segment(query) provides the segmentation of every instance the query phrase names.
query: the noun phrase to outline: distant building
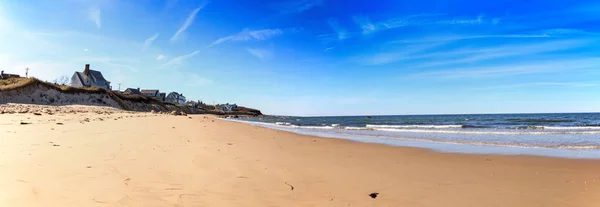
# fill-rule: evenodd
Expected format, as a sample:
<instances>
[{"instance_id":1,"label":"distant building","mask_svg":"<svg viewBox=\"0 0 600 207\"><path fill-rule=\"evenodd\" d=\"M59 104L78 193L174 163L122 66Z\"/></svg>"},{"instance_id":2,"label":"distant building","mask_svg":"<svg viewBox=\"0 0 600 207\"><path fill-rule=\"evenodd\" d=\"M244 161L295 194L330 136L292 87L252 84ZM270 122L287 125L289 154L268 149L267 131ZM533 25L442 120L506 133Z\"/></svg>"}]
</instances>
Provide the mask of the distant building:
<instances>
[{"instance_id":1,"label":"distant building","mask_svg":"<svg viewBox=\"0 0 600 207\"><path fill-rule=\"evenodd\" d=\"M160 98L158 98L162 101L166 101L166 93L161 93L159 94Z\"/></svg>"},{"instance_id":2,"label":"distant building","mask_svg":"<svg viewBox=\"0 0 600 207\"><path fill-rule=\"evenodd\" d=\"M71 86L78 87L98 87L103 88L111 91L110 82L111 81L107 81L103 76L101 72L95 70L91 70L89 64L86 64L83 72L75 72L73 76L71 78Z\"/></svg>"},{"instance_id":3,"label":"distant building","mask_svg":"<svg viewBox=\"0 0 600 207\"><path fill-rule=\"evenodd\" d=\"M140 91L141 93L141 94L151 97L161 100L162 100L159 90L152 90L144 89Z\"/></svg>"},{"instance_id":4,"label":"distant building","mask_svg":"<svg viewBox=\"0 0 600 207\"><path fill-rule=\"evenodd\" d=\"M193 108L197 108L199 109L204 107L205 106L206 106L203 102L198 100L199 101L188 101L184 104L186 105Z\"/></svg>"},{"instance_id":5,"label":"distant building","mask_svg":"<svg viewBox=\"0 0 600 207\"><path fill-rule=\"evenodd\" d=\"M229 111L233 111L237 110L237 106L238 107L236 104L232 104L226 103L228 104L217 104L215 107L216 110Z\"/></svg>"},{"instance_id":6,"label":"distant building","mask_svg":"<svg viewBox=\"0 0 600 207\"><path fill-rule=\"evenodd\" d=\"M16 78L20 78L20 76L16 74L12 74L4 73L4 71L0 71L0 79Z\"/></svg>"},{"instance_id":7,"label":"distant building","mask_svg":"<svg viewBox=\"0 0 600 207\"><path fill-rule=\"evenodd\" d=\"M142 95L142 93L141 93L139 88L135 89L136 88L127 88L123 93L123 94L134 95Z\"/></svg>"},{"instance_id":8,"label":"distant building","mask_svg":"<svg viewBox=\"0 0 600 207\"><path fill-rule=\"evenodd\" d=\"M176 92L170 92L166 97L166 101L174 103L183 104L187 101L186 100L185 96L182 95L184 94L180 94Z\"/></svg>"}]
</instances>

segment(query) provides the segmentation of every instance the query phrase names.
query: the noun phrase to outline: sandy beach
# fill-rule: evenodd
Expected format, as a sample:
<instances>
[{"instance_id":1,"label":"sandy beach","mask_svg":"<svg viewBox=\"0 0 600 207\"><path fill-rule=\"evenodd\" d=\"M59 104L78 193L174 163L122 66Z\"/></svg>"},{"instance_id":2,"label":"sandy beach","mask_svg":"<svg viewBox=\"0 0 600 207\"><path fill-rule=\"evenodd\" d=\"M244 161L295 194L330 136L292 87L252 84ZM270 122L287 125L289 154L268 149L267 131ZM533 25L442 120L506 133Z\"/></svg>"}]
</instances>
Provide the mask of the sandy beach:
<instances>
[{"instance_id":1,"label":"sandy beach","mask_svg":"<svg viewBox=\"0 0 600 207\"><path fill-rule=\"evenodd\" d=\"M115 110L80 107L63 107L53 110L39 109L35 114L28 110L0 116L0 206L273 206L513 206L517 207L546 206L574 207L600 206L600 160L582 160L526 156L486 155L440 153L418 148L396 147L306 136L217 119L214 115L175 116L147 113L133 113ZM370 193L378 193L376 198L370 198Z\"/></svg>"}]
</instances>

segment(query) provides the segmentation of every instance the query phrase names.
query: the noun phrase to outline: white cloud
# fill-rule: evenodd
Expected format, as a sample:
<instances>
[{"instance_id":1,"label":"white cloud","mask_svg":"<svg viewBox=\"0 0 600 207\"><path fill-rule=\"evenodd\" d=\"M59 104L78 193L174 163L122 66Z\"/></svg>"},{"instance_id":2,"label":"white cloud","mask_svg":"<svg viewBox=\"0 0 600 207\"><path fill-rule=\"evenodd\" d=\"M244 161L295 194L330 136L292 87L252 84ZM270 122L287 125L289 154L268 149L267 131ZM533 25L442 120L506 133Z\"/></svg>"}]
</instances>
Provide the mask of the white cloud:
<instances>
[{"instance_id":1,"label":"white cloud","mask_svg":"<svg viewBox=\"0 0 600 207\"><path fill-rule=\"evenodd\" d=\"M502 85L490 86L475 88L472 89L477 90L488 90L501 89L505 90L506 89L518 88L539 87L563 87L574 88L591 87L595 87L600 86L600 85L595 83L581 82L535 82L531 83L524 83L510 84Z\"/></svg>"},{"instance_id":2,"label":"white cloud","mask_svg":"<svg viewBox=\"0 0 600 207\"><path fill-rule=\"evenodd\" d=\"M170 39L172 42L177 40L182 33L193 23L195 18L197 14L205 5L205 3L202 4L202 5L191 12L184 23Z\"/></svg>"},{"instance_id":3,"label":"white cloud","mask_svg":"<svg viewBox=\"0 0 600 207\"><path fill-rule=\"evenodd\" d=\"M95 24L97 28L101 28L101 10L99 8L95 7L93 8L91 8L88 15L89 20L90 20L95 23Z\"/></svg>"},{"instance_id":4,"label":"white cloud","mask_svg":"<svg viewBox=\"0 0 600 207\"><path fill-rule=\"evenodd\" d=\"M547 73L555 73L576 70L581 70L594 69L600 67L600 58L579 58L581 59L557 60L553 60L541 62L536 62L534 61L526 63L519 62L500 65L472 67L449 67L445 69L439 69L435 71L412 74L406 77L415 77L431 79L435 78L442 79L461 79L470 78L474 79L496 77L510 76L530 74Z\"/></svg>"},{"instance_id":5,"label":"white cloud","mask_svg":"<svg viewBox=\"0 0 600 207\"><path fill-rule=\"evenodd\" d=\"M446 14L438 14L417 14L394 18L378 22L374 24L377 29L391 29L410 26L421 26L436 25L441 26L446 25L453 26L462 25L466 26L473 25L481 25L490 24L494 25L500 23L500 19L496 18L486 19L483 13L474 18L461 18L463 17L455 18L450 18L446 17L445 18Z\"/></svg>"},{"instance_id":6,"label":"white cloud","mask_svg":"<svg viewBox=\"0 0 600 207\"><path fill-rule=\"evenodd\" d=\"M157 58L155 59L160 61L165 59L167 57L165 56L166 55L160 54L156 57Z\"/></svg>"},{"instance_id":7,"label":"white cloud","mask_svg":"<svg viewBox=\"0 0 600 207\"><path fill-rule=\"evenodd\" d=\"M269 59L273 57L273 53L270 51L265 49L251 48L247 48L246 50L252 55L262 60Z\"/></svg>"},{"instance_id":8,"label":"white cloud","mask_svg":"<svg viewBox=\"0 0 600 207\"><path fill-rule=\"evenodd\" d=\"M563 40L553 41L531 44L531 43L507 45L490 47L486 47L470 49L461 49L453 51L442 51L430 54L430 56L445 57L449 60L441 61L429 62L416 66L420 68L449 65L464 63L473 63L481 61L495 59L511 57L516 57L528 55L548 53L549 52L562 51L577 48L585 45L591 41L588 40ZM450 57L446 55L451 55Z\"/></svg>"},{"instance_id":9,"label":"white cloud","mask_svg":"<svg viewBox=\"0 0 600 207\"><path fill-rule=\"evenodd\" d=\"M473 63L481 61L495 59L545 53L550 52L567 50L584 46L591 41L583 39L575 39L571 40L565 40L549 41L537 43L510 44L498 46L479 47L471 48L462 47L457 49L438 50L429 52L428 50L447 44L451 41L436 41L429 43L420 44L412 46L407 46L397 51L378 53L356 58L362 65L377 65L398 62L405 60L423 59L430 58L436 58L435 61L421 61L421 64L410 66L413 68L420 68L440 66L467 63ZM531 38L529 37L521 37L524 38Z\"/></svg>"},{"instance_id":10,"label":"white cloud","mask_svg":"<svg viewBox=\"0 0 600 207\"><path fill-rule=\"evenodd\" d=\"M324 51L328 51L334 49L334 47L327 47L329 48L325 48Z\"/></svg>"},{"instance_id":11,"label":"white cloud","mask_svg":"<svg viewBox=\"0 0 600 207\"><path fill-rule=\"evenodd\" d=\"M336 34L338 40L342 40L346 39L350 37L349 34L346 29L343 28L337 21L333 19L329 19L327 22L332 29Z\"/></svg>"},{"instance_id":12,"label":"white cloud","mask_svg":"<svg viewBox=\"0 0 600 207\"><path fill-rule=\"evenodd\" d=\"M449 42L463 40L475 39L508 38L546 38L555 37L557 36L544 32L540 33L524 34L508 34L486 35L440 35L418 38L420 39L410 39L400 40L388 42L394 44L398 43L403 44L407 43L410 44L415 43L438 42Z\"/></svg>"},{"instance_id":13,"label":"white cloud","mask_svg":"<svg viewBox=\"0 0 600 207\"><path fill-rule=\"evenodd\" d=\"M356 16L352 18L354 19L354 21L359 25L362 30L362 34L369 34L376 31L376 29L375 25L371 22L369 18L365 16Z\"/></svg>"},{"instance_id":14,"label":"white cloud","mask_svg":"<svg viewBox=\"0 0 600 207\"><path fill-rule=\"evenodd\" d=\"M388 29L396 28L401 27L412 25L416 25L431 24L431 22L435 21L436 18L440 16L444 16L446 14L434 13L430 14L428 13L425 13L421 14L416 14L395 18L394 18L379 22L378 25L380 25Z\"/></svg>"},{"instance_id":15,"label":"white cloud","mask_svg":"<svg viewBox=\"0 0 600 207\"><path fill-rule=\"evenodd\" d=\"M82 50L85 52L87 52L90 51L86 48Z\"/></svg>"},{"instance_id":16,"label":"white cloud","mask_svg":"<svg viewBox=\"0 0 600 207\"><path fill-rule=\"evenodd\" d=\"M364 57L352 58L358 60L361 64L366 65L375 65L386 64L396 62L403 60L419 58L430 56L431 55L422 55L423 52L437 47L443 45L439 43L434 43L430 44L424 44L412 45L404 47L400 50L396 51L377 53Z\"/></svg>"},{"instance_id":17,"label":"white cloud","mask_svg":"<svg viewBox=\"0 0 600 207\"><path fill-rule=\"evenodd\" d=\"M254 30L244 29L243 31L234 35L223 37L218 39L208 46L210 47L229 41L241 41L256 40L260 41L269 39L276 36L283 34L283 30L279 29L272 29Z\"/></svg>"},{"instance_id":18,"label":"white cloud","mask_svg":"<svg viewBox=\"0 0 600 207\"><path fill-rule=\"evenodd\" d=\"M288 14L301 13L305 11L309 10L315 7L320 6L323 4L324 0L293 0L289 1L283 1L283 3L279 3L273 6L274 8L272 9L278 10L280 13L284 14Z\"/></svg>"},{"instance_id":19,"label":"white cloud","mask_svg":"<svg viewBox=\"0 0 600 207\"><path fill-rule=\"evenodd\" d=\"M158 37L159 35L159 33L156 33L156 34L148 38L144 41L143 51L147 50Z\"/></svg>"},{"instance_id":20,"label":"white cloud","mask_svg":"<svg viewBox=\"0 0 600 207\"><path fill-rule=\"evenodd\" d=\"M160 66L160 68L172 68L177 69L181 67L185 60L194 56L200 52L201 51L197 50L195 51L184 55L178 56L172 59L168 62Z\"/></svg>"}]
</instances>

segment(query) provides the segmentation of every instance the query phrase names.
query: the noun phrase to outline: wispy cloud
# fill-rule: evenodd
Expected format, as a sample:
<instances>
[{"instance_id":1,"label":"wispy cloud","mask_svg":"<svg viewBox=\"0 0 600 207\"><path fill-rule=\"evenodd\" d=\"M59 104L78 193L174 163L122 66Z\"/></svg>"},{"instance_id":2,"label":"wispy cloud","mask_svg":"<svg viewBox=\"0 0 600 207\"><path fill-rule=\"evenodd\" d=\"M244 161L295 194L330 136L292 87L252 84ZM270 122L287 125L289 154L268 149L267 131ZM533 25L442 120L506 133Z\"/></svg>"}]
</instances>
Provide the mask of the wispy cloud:
<instances>
[{"instance_id":1,"label":"wispy cloud","mask_svg":"<svg viewBox=\"0 0 600 207\"><path fill-rule=\"evenodd\" d=\"M171 68L176 69L180 68L184 61L194 56L200 52L201 51L197 50L195 51L184 55L178 56L172 59L158 68L160 68L164 69L165 68Z\"/></svg>"},{"instance_id":2,"label":"wispy cloud","mask_svg":"<svg viewBox=\"0 0 600 207\"><path fill-rule=\"evenodd\" d=\"M184 23L171 38L171 42L172 42L176 41L179 37L189 26L193 24L195 18L199 11L206 5L206 1L204 1L201 5L190 13Z\"/></svg>"},{"instance_id":3,"label":"wispy cloud","mask_svg":"<svg viewBox=\"0 0 600 207\"><path fill-rule=\"evenodd\" d=\"M147 50L158 37L159 35L157 32L156 34L148 38L144 41L143 51Z\"/></svg>"},{"instance_id":4,"label":"wispy cloud","mask_svg":"<svg viewBox=\"0 0 600 207\"><path fill-rule=\"evenodd\" d=\"M380 31L411 26L415 27L436 26L450 26L454 27L458 25L486 25L499 24L500 20L499 18L485 18L485 14L481 14L475 17L468 18L460 17L449 17L445 14L434 13L432 14L425 13L423 14L416 14L398 17L380 21L372 21L368 16L354 16L353 18L354 22L358 25L361 30L360 33L364 35L371 34ZM343 27L334 19L329 19L328 22L329 26L335 31L335 34L324 34L317 37L328 39L333 36L337 36L338 41L355 36L360 32L350 32Z\"/></svg>"},{"instance_id":5,"label":"wispy cloud","mask_svg":"<svg viewBox=\"0 0 600 207\"><path fill-rule=\"evenodd\" d=\"M541 39L574 38L600 37L600 33L589 32L584 30L574 29L559 28L555 29L548 29L529 32L518 34L450 34L446 35L440 34L426 36L417 38L413 38L397 40L388 42L390 44L409 44L432 43L439 43L443 42L450 43L456 41L468 40L487 39Z\"/></svg>"},{"instance_id":6,"label":"wispy cloud","mask_svg":"<svg viewBox=\"0 0 600 207\"><path fill-rule=\"evenodd\" d=\"M407 44L415 43L438 42L447 42L463 40L476 39L483 39L490 38L488 39L496 38L500 39L501 38L549 38L554 36L546 33L540 33L538 34L506 34L484 35L440 35L424 37L417 39L409 39L399 40L388 42L393 44L400 43L409 43Z\"/></svg>"},{"instance_id":7,"label":"wispy cloud","mask_svg":"<svg viewBox=\"0 0 600 207\"><path fill-rule=\"evenodd\" d=\"M424 63L418 66L420 68L459 64L464 63L473 63L487 60L522 56L540 54L559 51L569 50L582 47L591 41L584 39L576 39L574 40L564 40L550 41L538 43L527 43L507 45L488 47L469 49L461 49L450 52L447 51L443 52L437 52L429 55L439 57L445 57L449 60L443 60ZM446 56L448 55L455 55L453 56Z\"/></svg>"},{"instance_id":8,"label":"wispy cloud","mask_svg":"<svg viewBox=\"0 0 600 207\"><path fill-rule=\"evenodd\" d=\"M165 59L166 57L166 56L162 54L158 54L160 55L157 55L156 60L161 61Z\"/></svg>"},{"instance_id":9,"label":"wispy cloud","mask_svg":"<svg viewBox=\"0 0 600 207\"><path fill-rule=\"evenodd\" d=\"M356 16L352 18L354 19L354 21L359 25L362 30L362 34L369 34L375 31L376 30L376 26L372 23L368 17L364 16Z\"/></svg>"},{"instance_id":10,"label":"wispy cloud","mask_svg":"<svg viewBox=\"0 0 600 207\"><path fill-rule=\"evenodd\" d=\"M429 50L443 45L443 43L432 43L428 44L419 44L411 45L404 47L400 50L388 52L377 53L365 56L366 57L356 57L352 60L358 60L361 64L366 65L378 65L392 63L404 60L423 58L433 56L432 54L423 53Z\"/></svg>"},{"instance_id":11,"label":"wispy cloud","mask_svg":"<svg viewBox=\"0 0 600 207\"><path fill-rule=\"evenodd\" d=\"M481 14L476 17L467 18L461 17L449 17L445 14L413 14L415 15L410 15L386 20L376 23L377 26L389 29L411 26L441 25L472 25L495 24L500 24L500 18L485 18L485 14Z\"/></svg>"},{"instance_id":12,"label":"wispy cloud","mask_svg":"<svg viewBox=\"0 0 600 207\"><path fill-rule=\"evenodd\" d=\"M600 85L595 83L581 82L534 82L532 83L522 83L512 84L500 85L481 87L473 88L473 90L485 90L506 89L520 88L539 87L566 87L571 88L592 87L596 87L600 86Z\"/></svg>"},{"instance_id":13,"label":"wispy cloud","mask_svg":"<svg viewBox=\"0 0 600 207\"><path fill-rule=\"evenodd\" d=\"M88 14L88 18L93 22L94 22L97 28L101 28L101 10L99 8L95 7L94 7L92 8L91 8Z\"/></svg>"},{"instance_id":14,"label":"wispy cloud","mask_svg":"<svg viewBox=\"0 0 600 207\"><path fill-rule=\"evenodd\" d=\"M324 51L329 51L335 48L333 47L327 47L329 48L325 48Z\"/></svg>"},{"instance_id":15,"label":"wispy cloud","mask_svg":"<svg viewBox=\"0 0 600 207\"><path fill-rule=\"evenodd\" d=\"M409 78L417 78L415 77L431 79L435 78L440 79L464 79L468 78L472 79L487 78L521 75L544 73L553 73L577 70L594 69L600 66L600 58L579 58L581 59L558 60L554 60L539 62L534 61L526 63L515 62L514 63L490 66L468 67L453 67L429 72L425 72L408 75Z\"/></svg>"},{"instance_id":16,"label":"wispy cloud","mask_svg":"<svg viewBox=\"0 0 600 207\"><path fill-rule=\"evenodd\" d=\"M301 13L305 11L309 10L315 7L323 5L324 1L325 0L287 0L289 1L284 1L273 5L273 9L277 10L279 13L286 14L290 14Z\"/></svg>"},{"instance_id":17,"label":"wispy cloud","mask_svg":"<svg viewBox=\"0 0 600 207\"><path fill-rule=\"evenodd\" d=\"M269 39L276 36L280 35L284 33L284 31L280 29L273 29L253 30L245 29L241 32L233 35L220 38L215 41L207 47L211 47L228 41L243 41L256 40L260 41Z\"/></svg>"},{"instance_id":18,"label":"wispy cloud","mask_svg":"<svg viewBox=\"0 0 600 207\"><path fill-rule=\"evenodd\" d=\"M264 49L252 48L247 48L246 50L252 55L262 60L264 60L269 59L273 57L273 53L269 50Z\"/></svg>"},{"instance_id":19,"label":"wispy cloud","mask_svg":"<svg viewBox=\"0 0 600 207\"><path fill-rule=\"evenodd\" d=\"M341 26L335 19L330 19L326 21L328 24L335 33L338 40L342 40L346 39L350 37L349 34L346 29Z\"/></svg>"},{"instance_id":20,"label":"wispy cloud","mask_svg":"<svg viewBox=\"0 0 600 207\"><path fill-rule=\"evenodd\" d=\"M362 65L377 65L393 63L408 60L423 59L421 60L430 59L430 61L423 61L419 64L410 66L413 68L422 68L444 66L465 63L473 63L488 60L538 54L542 54L552 52L568 50L585 46L591 41L588 39L569 39L565 40L559 40L531 43L529 42L517 44L508 44L488 46L468 47L464 47L431 51L430 49L447 45L449 42L440 41L428 42L407 45L396 51L372 54L354 59L359 60Z\"/></svg>"}]
</instances>

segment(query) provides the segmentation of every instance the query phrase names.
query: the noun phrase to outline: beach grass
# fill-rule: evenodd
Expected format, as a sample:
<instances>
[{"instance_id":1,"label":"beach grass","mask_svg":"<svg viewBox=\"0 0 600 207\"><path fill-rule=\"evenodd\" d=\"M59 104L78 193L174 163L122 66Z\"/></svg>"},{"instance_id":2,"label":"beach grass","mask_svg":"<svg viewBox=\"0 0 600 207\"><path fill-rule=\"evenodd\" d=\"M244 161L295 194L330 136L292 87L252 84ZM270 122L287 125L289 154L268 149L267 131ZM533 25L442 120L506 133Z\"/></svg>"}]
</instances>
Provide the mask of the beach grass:
<instances>
[{"instance_id":1,"label":"beach grass","mask_svg":"<svg viewBox=\"0 0 600 207\"><path fill-rule=\"evenodd\" d=\"M163 107L166 105L173 105L173 104L166 102L161 101L157 99L142 95L128 94L124 94L111 91L102 88L96 87L75 87L55 84L37 79L38 78L10 78L0 80L0 91L6 91L17 90L29 87L34 87L39 86L51 89L54 89L62 93L73 94L83 93L84 94L104 94L109 96L119 104L123 109L128 110L128 106L122 102L125 100L135 102L151 103L159 105Z\"/></svg>"}]
</instances>

